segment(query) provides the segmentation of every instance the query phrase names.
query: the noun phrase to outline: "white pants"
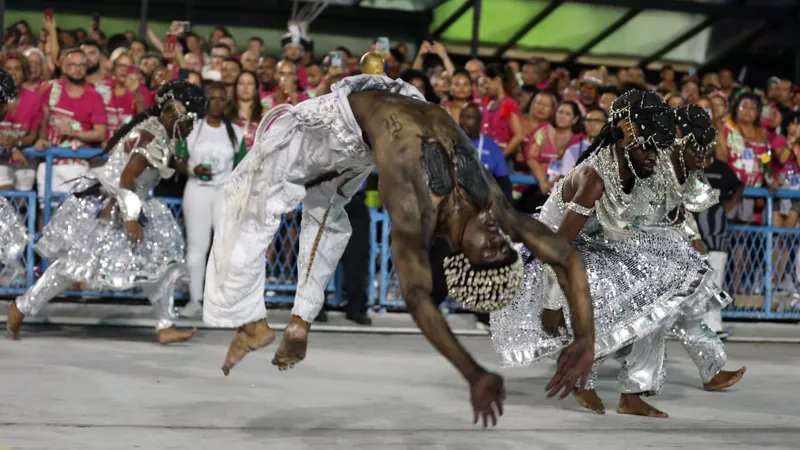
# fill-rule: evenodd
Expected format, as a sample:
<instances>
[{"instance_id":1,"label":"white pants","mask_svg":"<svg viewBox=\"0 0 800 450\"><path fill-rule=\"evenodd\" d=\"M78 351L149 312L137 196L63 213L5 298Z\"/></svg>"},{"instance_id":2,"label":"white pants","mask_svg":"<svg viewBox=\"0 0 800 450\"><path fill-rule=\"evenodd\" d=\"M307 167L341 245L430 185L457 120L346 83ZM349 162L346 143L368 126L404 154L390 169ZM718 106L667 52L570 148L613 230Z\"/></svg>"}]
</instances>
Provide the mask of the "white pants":
<instances>
[{"instance_id":1,"label":"white pants","mask_svg":"<svg viewBox=\"0 0 800 450\"><path fill-rule=\"evenodd\" d=\"M52 172L51 191L54 193L68 193L74 184L83 175L88 172L89 168L88 164L61 164L52 166ZM40 202L43 202L45 191L46 169L46 163L39 163L36 174L37 190Z\"/></svg>"},{"instance_id":2,"label":"white pants","mask_svg":"<svg viewBox=\"0 0 800 450\"><path fill-rule=\"evenodd\" d=\"M30 168L15 167L5 164L0 166L0 186L13 186L13 190L24 191L29 191L33 190L36 176L35 170Z\"/></svg>"},{"instance_id":3,"label":"white pants","mask_svg":"<svg viewBox=\"0 0 800 450\"><path fill-rule=\"evenodd\" d=\"M38 280L21 296L16 299L16 304L20 312L27 316L36 316L39 310L71 285L74 281L62 268L63 260L57 260L49 266ZM151 303L157 319L156 328L160 330L173 327L178 317L174 307L173 290L175 281L180 274L180 266L176 264L167 270L163 276L155 282L141 285L142 291Z\"/></svg>"},{"instance_id":4,"label":"white pants","mask_svg":"<svg viewBox=\"0 0 800 450\"><path fill-rule=\"evenodd\" d=\"M352 229L344 207L358 190L370 172L364 172L349 180L332 179L305 190L301 185L278 180L252 189L268 193L265 203L258 206L258 213L245 212L241 228L236 226L235 204L222 188L218 194L217 213L215 217L215 232L211 255L208 262L204 295L204 321L209 325L221 327L237 327L266 318L264 295L267 252L280 225L283 213L295 210L302 199L303 208L298 257L298 282L292 314L311 324L325 303L325 290L347 245Z\"/></svg>"},{"instance_id":5,"label":"white pants","mask_svg":"<svg viewBox=\"0 0 800 450\"><path fill-rule=\"evenodd\" d=\"M709 259L708 260L715 273L716 279L715 281L719 287L722 287L725 279L727 261L728 259L728 254L724 252L714 251L710 251L708 255ZM718 332L723 330L721 314L721 309L713 309L704 315L702 320L713 332Z\"/></svg>"},{"instance_id":6,"label":"white pants","mask_svg":"<svg viewBox=\"0 0 800 450\"><path fill-rule=\"evenodd\" d=\"M203 297L203 289L206 266L206 258L211 245L211 240L213 228L213 218L218 212L215 207L217 195L217 187L203 184L195 178L190 178L185 187L183 199L183 212L186 231L186 264L189 276L189 292L191 301L200 301Z\"/></svg>"}]
</instances>

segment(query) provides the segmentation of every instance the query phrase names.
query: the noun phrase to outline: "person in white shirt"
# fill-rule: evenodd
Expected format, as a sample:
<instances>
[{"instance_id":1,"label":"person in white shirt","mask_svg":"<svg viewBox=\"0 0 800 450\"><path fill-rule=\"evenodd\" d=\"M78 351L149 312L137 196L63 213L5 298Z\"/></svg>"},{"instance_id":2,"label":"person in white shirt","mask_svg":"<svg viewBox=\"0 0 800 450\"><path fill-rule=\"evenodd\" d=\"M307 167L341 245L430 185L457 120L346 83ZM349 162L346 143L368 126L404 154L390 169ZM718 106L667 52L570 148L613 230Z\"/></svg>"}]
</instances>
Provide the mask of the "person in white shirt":
<instances>
[{"instance_id":1,"label":"person in white shirt","mask_svg":"<svg viewBox=\"0 0 800 450\"><path fill-rule=\"evenodd\" d=\"M205 120L197 124L186 140L176 146L176 169L189 177L184 191L183 202L183 212L185 220L187 250L186 263L189 275L189 285L190 301L180 313L185 316L192 316L198 313L201 307L205 275L206 259L211 243L213 218L216 213L215 206L217 187L229 177L235 165L243 158L247 151L242 128L232 123L225 115L225 107L228 100L225 86L220 83L213 83L206 88L206 95L209 101L209 109Z\"/></svg>"}]
</instances>

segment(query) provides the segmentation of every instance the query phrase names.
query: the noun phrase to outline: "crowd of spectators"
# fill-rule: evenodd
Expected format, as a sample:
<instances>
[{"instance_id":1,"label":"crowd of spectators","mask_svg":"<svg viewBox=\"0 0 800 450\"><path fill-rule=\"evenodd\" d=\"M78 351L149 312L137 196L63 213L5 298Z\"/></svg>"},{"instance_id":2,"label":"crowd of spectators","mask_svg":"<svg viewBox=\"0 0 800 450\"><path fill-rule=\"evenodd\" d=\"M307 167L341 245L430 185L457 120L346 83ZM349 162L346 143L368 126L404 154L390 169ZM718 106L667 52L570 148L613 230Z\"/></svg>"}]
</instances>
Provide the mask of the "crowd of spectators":
<instances>
[{"instance_id":1,"label":"crowd of spectators","mask_svg":"<svg viewBox=\"0 0 800 450\"><path fill-rule=\"evenodd\" d=\"M704 217L706 227L717 227L719 220L751 225L765 222L764 199L741 199L741 186L800 189L800 89L789 80L770 78L763 90L740 84L729 69L682 75L665 65L650 83L641 68L592 68L573 72L542 59L485 63L475 58L458 68L440 42L423 42L416 55L409 54L408 46L400 42L386 51L387 75L415 84L429 101L441 104L467 132L487 165L521 211L534 212L544 201L557 180L567 174L605 122L610 105L617 96L632 88L652 89L662 95L671 107L693 102L706 109L719 132L718 146L706 169L711 180L724 180L722 214L728 218ZM1 63L21 88L22 94L0 123L0 144L6 160L0 160L0 189L32 190L36 180L40 196L44 189L42 164L22 154L21 149L102 147L112 134L135 115L154 104L154 91L162 81L180 77L198 85L222 87L216 99L224 102L225 123L231 123L242 138L247 149L252 143L260 117L277 104L295 104L325 93L336 80L358 73L360 55L376 47L357 49L338 48L324 55L314 55L309 40L284 37L281 55L265 55L263 40L257 37L238 44L224 26L216 26L207 38L191 32L183 22L174 22L165 38L148 30L146 37L130 32L106 36L94 20L86 30L61 30L51 12L47 11L37 34L24 20L14 24L5 31ZM71 182L90 168L85 160L65 158L54 162L53 191L66 192ZM775 208L773 222L780 227L796 227L800 216L800 200L784 200ZM179 177L161 184L159 195L181 197L186 180ZM510 186L509 173L526 173L536 178L536 186Z\"/></svg>"}]
</instances>

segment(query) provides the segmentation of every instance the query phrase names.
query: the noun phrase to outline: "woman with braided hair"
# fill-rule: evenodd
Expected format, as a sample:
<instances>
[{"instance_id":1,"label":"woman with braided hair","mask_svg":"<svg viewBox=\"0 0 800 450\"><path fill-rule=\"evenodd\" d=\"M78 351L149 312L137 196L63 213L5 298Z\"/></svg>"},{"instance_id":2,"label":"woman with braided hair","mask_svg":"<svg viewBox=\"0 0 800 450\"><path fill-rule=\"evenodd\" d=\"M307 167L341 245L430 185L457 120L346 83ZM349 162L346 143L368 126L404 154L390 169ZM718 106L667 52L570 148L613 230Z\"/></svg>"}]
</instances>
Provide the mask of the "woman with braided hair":
<instances>
[{"instance_id":1,"label":"woman with braided hair","mask_svg":"<svg viewBox=\"0 0 800 450\"><path fill-rule=\"evenodd\" d=\"M583 258L589 280L594 313L596 365L622 348L627 350L614 355L624 363L620 379L621 396L618 413L647 415L654 410L639 397L658 391L663 380L664 358L663 335L686 304L691 304L707 293L707 286L711 281L711 271L694 248L677 233L652 233L635 225L638 217L655 215L664 193L647 180L654 175L659 151L670 147L675 140L675 122L672 112L656 94L648 91L630 91L613 102L608 123L594 142L583 161L565 178L558 183L542 209L538 218L574 245ZM526 366L555 354L571 341L568 309L564 308L563 295L556 277L549 268L519 249L525 261L525 282L523 293L502 310L492 313L491 326L494 345L503 366ZM580 403L594 410L599 400L593 390L595 378L593 371L585 390L573 391Z\"/></svg>"},{"instance_id":2,"label":"woman with braided hair","mask_svg":"<svg viewBox=\"0 0 800 450\"><path fill-rule=\"evenodd\" d=\"M17 215L15 207L4 197L0 197L0 266L13 267L28 242L29 236L26 227ZM8 103L16 99L19 93L12 76L4 70L0 68L0 122L6 114ZM12 152L17 152L21 150L13 146L9 148L0 148L0 158L11 158Z\"/></svg>"},{"instance_id":3,"label":"woman with braided hair","mask_svg":"<svg viewBox=\"0 0 800 450\"><path fill-rule=\"evenodd\" d=\"M184 243L180 228L169 208L148 194L163 177L171 177L174 170L168 166L174 151L175 140L187 137L195 121L205 115L206 99L201 89L182 80L166 82L157 91L155 105L132 119L111 138L106 148L110 155L108 161L82 178L45 228L35 248L41 256L52 261L46 271L26 293L9 304L7 328L11 339L19 339L19 328L25 316L32 315L74 282L81 282L94 289L122 290L141 288L156 312L159 344L189 340L196 330L180 330L175 327L176 316L172 302L173 284L184 272Z\"/></svg>"}]
</instances>

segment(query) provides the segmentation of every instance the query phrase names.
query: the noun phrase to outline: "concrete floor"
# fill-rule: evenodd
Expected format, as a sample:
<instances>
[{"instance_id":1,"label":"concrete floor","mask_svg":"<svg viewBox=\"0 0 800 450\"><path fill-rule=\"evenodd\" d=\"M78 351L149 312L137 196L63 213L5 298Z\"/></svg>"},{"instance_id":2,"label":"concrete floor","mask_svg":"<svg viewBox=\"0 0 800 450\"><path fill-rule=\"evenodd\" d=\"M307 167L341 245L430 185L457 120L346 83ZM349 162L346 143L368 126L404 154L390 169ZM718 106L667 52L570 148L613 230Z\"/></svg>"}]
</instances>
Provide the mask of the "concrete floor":
<instances>
[{"instance_id":1,"label":"concrete floor","mask_svg":"<svg viewBox=\"0 0 800 450\"><path fill-rule=\"evenodd\" d=\"M274 347L252 354L225 379L219 369L232 332L201 330L192 342L168 347L157 346L150 329L67 326L27 326L20 342L0 340L0 449L270 449L482 449L607 449L674 448L703 449L798 448L800 434L797 381L800 377L800 346L793 344L729 344L730 367L746 364L749 370L743 381L728 393L702 392L696 371L679 344L670 344L670 370L665 393L653 402L671 415L670 419L648 419L608 414L602 417L579 410L571 399L561 402L545 399L543 389L552 365L505 371L508 395L505 415L496 429L486 431L472 425L466 384L421 336L312 333L308 360L290 372L280 373L269 363ZM487 337L460 338L481 363L494 367L494 355ZM599 391L612 411L616 400L614 362L605 366Z\"/></svg>"}]
</instances>

